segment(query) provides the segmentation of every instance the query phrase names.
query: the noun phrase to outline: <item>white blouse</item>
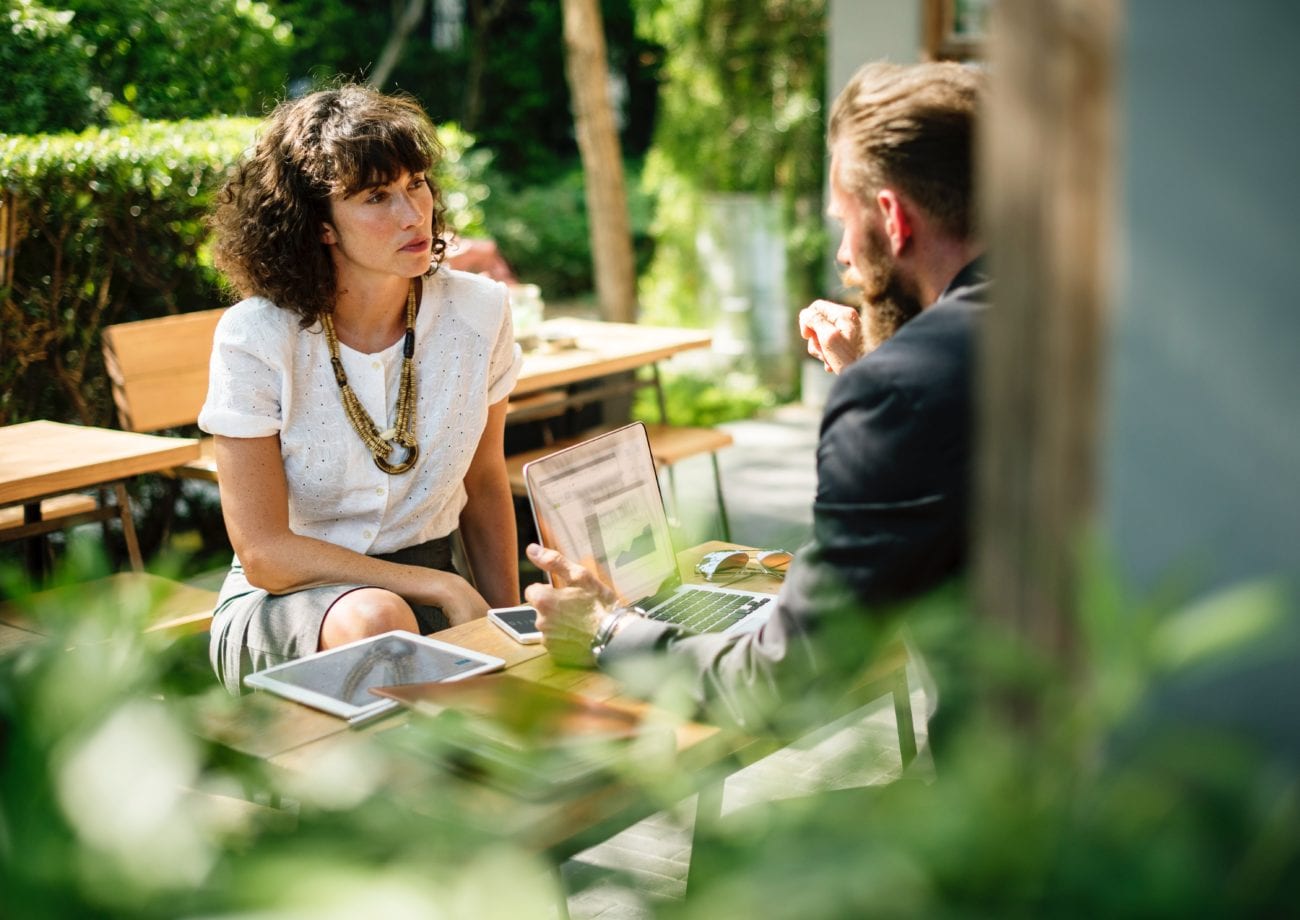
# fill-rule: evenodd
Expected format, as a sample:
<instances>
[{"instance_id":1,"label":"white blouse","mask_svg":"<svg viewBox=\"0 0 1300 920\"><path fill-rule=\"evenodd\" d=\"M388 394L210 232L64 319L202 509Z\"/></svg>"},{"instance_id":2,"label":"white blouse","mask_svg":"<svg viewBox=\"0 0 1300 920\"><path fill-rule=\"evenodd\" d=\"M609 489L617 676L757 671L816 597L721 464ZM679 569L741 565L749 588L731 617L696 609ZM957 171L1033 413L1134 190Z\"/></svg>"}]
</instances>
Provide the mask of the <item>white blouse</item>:
<instances>
[{"instance_id":1,"label":"white blouse","mask_svg":"<svg viewBox=\"0 0 1300 920\"><path fill-rule=\"evenodd\" d=\"M416 323L414 427L420 453L414 468L392 477L379 469L345 414L320 323L302 331L297 316L261 298L250 298L231 307L220 319L215 335L207 398L198 420L202 430L215 435L249 438L279 435L288 488L290 530L367 554L383 554L445 536L454 530L467 499L463 481L485 427L488 407L506 397L513 387L523 358L514 340L506 287L498 282L443 267L426 279ZM400 340L375 355L357 352L340 343L340 356L350 385L380 431L394 424L404 342ZM238 488L223 475L223 488Z\"/></svg>"}]
</instances>

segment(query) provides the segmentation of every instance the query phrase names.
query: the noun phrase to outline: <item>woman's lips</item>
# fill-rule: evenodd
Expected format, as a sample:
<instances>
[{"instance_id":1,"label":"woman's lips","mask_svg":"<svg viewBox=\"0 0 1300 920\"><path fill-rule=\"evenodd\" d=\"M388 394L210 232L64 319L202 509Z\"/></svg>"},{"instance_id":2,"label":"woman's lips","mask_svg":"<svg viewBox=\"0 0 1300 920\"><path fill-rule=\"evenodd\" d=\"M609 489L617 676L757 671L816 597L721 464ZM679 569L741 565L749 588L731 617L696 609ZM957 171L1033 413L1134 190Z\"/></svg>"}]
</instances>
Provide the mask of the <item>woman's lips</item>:
<instances>
[{"instance_id":1,"label":"woman's lips","mask_svg":"<svg viewBox=\"0 0 1300 920\"><path fill-rule=\"evenodd\" d=\"M426 238L413 241L402 247L400 251L415 253L422 252L428 249L430 244L430 240Z\"/></svg>"}]
</instances>

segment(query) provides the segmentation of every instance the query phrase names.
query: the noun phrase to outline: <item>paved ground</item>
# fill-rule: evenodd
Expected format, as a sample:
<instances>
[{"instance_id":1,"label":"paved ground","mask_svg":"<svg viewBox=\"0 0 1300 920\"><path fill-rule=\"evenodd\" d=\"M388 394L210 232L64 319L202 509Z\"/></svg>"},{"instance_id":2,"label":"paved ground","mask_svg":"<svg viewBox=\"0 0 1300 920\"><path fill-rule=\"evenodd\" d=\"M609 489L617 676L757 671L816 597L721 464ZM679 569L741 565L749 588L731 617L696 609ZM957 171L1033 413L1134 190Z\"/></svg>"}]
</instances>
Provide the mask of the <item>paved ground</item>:
<instances>
[{"instance_id":1,"label":"paved ground","mask_svg":"<svg viewBox=\"0 0 1300 920\"><path fill-rule=\"evenodd\" d=\"M757 547L795 549L805 541L811 521L811 506L815 488L815 452L820 409L796 404L778 408L766 417L721 425L735 437L735 443L718 454L732 540ZM685 546L723 537L708 457L700 456L681 462L662 480L669 512L680 519L679 544Z\"/></svg>"}]
</instances>

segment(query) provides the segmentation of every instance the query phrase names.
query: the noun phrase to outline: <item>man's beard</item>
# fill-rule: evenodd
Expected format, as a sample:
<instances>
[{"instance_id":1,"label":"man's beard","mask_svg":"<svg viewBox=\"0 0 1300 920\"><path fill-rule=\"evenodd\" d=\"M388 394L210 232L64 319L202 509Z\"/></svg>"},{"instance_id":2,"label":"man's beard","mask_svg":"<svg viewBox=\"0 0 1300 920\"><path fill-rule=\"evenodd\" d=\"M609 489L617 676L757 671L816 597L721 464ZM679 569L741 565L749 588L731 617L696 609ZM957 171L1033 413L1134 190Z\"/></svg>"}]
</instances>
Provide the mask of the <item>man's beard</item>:
<instances>
[{"instance_id":1,"label":"man's beard","mask_svg":"<svg viewBox=\"0 0 1300 920\"><path fill-rule=\"evenodd\" d=\"M865 277L852 266L842 273L842 281L847 286L860 288L862 292L862 308L865 324L866 353L872 351L893 336L903 325L921 312L923 308L914 283L902 273L889 251L887 240L882 232L870 226L866 231L860 260L866 267L867 273Z\"/></svg>"}]
</instances>

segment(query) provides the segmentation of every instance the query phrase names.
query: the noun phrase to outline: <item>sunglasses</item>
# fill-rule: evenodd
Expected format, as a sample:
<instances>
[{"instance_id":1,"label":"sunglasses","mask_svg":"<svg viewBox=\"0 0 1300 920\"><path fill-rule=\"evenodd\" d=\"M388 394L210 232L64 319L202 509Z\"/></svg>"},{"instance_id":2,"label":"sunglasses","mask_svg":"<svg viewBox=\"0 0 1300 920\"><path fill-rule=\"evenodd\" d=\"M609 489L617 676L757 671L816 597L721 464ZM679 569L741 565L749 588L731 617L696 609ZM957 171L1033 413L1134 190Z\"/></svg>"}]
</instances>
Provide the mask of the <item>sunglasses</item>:
<instances>
[{"instance_id":1,"label":"sunglasses","mask_svg":"<svg viewBox=\"0 0 1300 920\"><path fill-rule=\"evenodd\" d=\"M764 574L782 579L792 559L792 554L783 550L768 550L751 553L743 550L722 550L705 554L695 568L696 572L704 576L706 580L713 581L715 577L739 576L746 574ZM756 563L757 569L751 568L751 563Z\"/></svg>"}]
</instances>

